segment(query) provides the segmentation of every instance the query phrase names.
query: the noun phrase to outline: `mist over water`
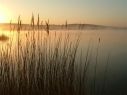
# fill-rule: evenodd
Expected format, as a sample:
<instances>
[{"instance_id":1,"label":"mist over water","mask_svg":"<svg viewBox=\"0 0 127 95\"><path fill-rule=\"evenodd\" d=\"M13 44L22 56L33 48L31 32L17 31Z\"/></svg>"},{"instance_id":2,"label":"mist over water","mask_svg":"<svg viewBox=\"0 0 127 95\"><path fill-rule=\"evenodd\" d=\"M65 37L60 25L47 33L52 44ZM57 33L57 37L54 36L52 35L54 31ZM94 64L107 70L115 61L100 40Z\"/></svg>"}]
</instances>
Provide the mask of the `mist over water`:
<instances>
[{"instance_id":1,"label":"mist over water","mask_svg":"<svg viewBox=\"0 0 127 95\"><path fill-rule=\"evenodd\" d=\"M88 81L90 84L92 80L93 81L94 72L95 70L96 56L99 38L101 38L100 39L98 55L97 61L98 59L97 69L96 84L96 88L102 90L103 80L104 82L104 77L106 69L107 60L108 60L109 51L111 51L111 53L109 57L109 63L108 68L106 81L105 90L111 91L115 93L116 92L125 92L127 87L127 38L127 34L126 30L66 30L68 31L60 30L54 30L50 31L50 37L48 37L52 40L54 40L55 36L59 37L62 33L62 36L60 37L64 38L65 34L69 32L71 41L74 41L77 31L82 32L81 39L78 49L77 53L76 58L77 63L80 62L81 53L82 51L82 62L85 62L86 60L86 56L87 50L89 43L91 46L93 45L92 49L93 53L93 57L89 67L89 74ZM17 31L12 32L8 31L0 31L0 33L3 33L0 36L0 51L8 49L8 47L6 46L11 44L12 52L11 52L13 57L16 51L17 53L17 44L18 42ZM26 44L26 40L29 40L30 42L32 35L32 33L27 31L20 31L20 36L21 40L20 41L23 47L24 46L25 47L27 43ZM35 37L36 41L34 41L38 44L42 44L42 40L44 40L44 37L47 36L47 35L45 31L35 32ZM25 37L29 35L29 39ZM5 41L3 40L8 39Z\"/></svg>"}]
</instances>

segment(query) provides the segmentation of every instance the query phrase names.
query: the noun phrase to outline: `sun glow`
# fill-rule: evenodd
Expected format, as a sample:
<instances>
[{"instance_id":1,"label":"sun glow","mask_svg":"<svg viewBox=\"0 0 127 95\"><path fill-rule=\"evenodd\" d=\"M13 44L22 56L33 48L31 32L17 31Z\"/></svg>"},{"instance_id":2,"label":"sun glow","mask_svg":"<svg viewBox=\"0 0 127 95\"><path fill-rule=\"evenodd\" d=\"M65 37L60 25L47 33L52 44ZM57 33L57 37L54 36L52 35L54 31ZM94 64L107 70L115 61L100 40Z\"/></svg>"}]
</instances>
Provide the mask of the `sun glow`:
<instances>
[{"instance_id":1,"label":"sun glow","mask_svg":"<svg viewBox=\"0 0 127 95\"><path fill-rule=\"evenodd\" d=\"M3 23L4 21L4 13L5 9L1 6L0 7L0 23Z\"/></svg>"},{"instance_id":2,"label":"sun glow","mask_svg":"<svg viewBox=\"0 0 127 95\"><path fill-rule=\"evenodd\" d=\"M6 7L0 4L0 23L6 23L10 22L12 15L11 11Z\"/></svg>"},{"instance_id":3,"label":"sun glow","mask_svg":"<svg viewBox=\"0 0 127 95\"><path fill-rule=\"evenodd\" d=\"M3 17L0 13L0 23L4 21L3 18Z\"/></svg>"}]
</instances>

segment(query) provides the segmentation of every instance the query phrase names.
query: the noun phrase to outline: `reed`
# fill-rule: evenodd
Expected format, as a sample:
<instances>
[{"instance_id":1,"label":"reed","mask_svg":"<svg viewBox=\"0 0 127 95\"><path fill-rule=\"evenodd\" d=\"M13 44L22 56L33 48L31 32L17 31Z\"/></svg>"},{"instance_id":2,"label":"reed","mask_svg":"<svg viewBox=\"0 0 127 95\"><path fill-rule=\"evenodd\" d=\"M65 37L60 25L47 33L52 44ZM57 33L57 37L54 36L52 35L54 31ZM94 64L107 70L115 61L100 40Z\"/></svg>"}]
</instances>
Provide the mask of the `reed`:
<instances>
[{"instance_id":1,"label":"reed","mask_svg":"<svg viewBox=\"0 0 127 95\"><path fill-rule=\"evenodd\" d=\"M48 35L44 35L43 33L42 26L42 21L40 27L40 20L39 15L38 13L37 28L36 27L34 20L34 16L32 13L31 26L31 30L27 30L25 26L24 28L26 32L25 37L22 38L20 34L22 33L23 26L21 21L20 16L18 17L17 32L17 50L14 51L11 44L6 47L6 49L3 48L1 52L0 53L0 95L86 95L88 91L86 91L87 77L87 72L88 66L92 58L92 52L91 54L88 50L86 61L84 67L82 69L77 65L76 60L76 56L81 37L81 32L77 32L77 33L73 42L70 38L70 34L68 33L64 36L64 38L62 34L58 35L55 33L54 40L51 40L51 36L49 32L49 19L46 23L46 31ZM16 32L15 29L15 25L12 30L11 20L10 23L11 31ZM36 39L36 37L35 33L38 33L38 39ZM65 28L67 29L67 22L66 20ZM22 44L22 40L24 40L25 45ZM13 43L13 39L11 39L10 43ZM84 63L81 62L81 64L84 64ZM37 44L40 43L42 44Z\"/></svg>"},{"instance_id":2,"label":"reed","mask_svg":"<svg viewBox=\"0 0 127 95\"><path fill-rule=\"evenodd\" d=\"M108 56L106 68L104 80L102 91L102 95L104 95L104 91L106 80L107 73L109 61L110 52L112 51L109 51L109 55Z\"/></svg>"},{"instance_id":3,"label":"reed","mask_svg":"<svg viewBox=\"0 0 127 95\"><path fill-rule=\"evenodd\" d=\"M34 15L32 13L31 24L31 29L26 30L26 27L24 27L24 31L23 28L22 22L19 15L18 19L17 28L16 30L16 26L12 27L12 21L10 21L10 31L14 33L15 31L17 34L17 44L16 42L17 49L13 50L12 46L13 40L14 39L10 39L10 43L11 44L6 47L1 46L0 59L0 95L90 95L95 94L96 71L97 67L98 55L100 39L99 39L98 43L96 59L95 71L94 80L94 89L90 90L89 90L87 86L88 76L89 63L90 64L93 57L93 53L92 49L93 47L92 38L90 41L88 45L87 51L85 59L85 62L82 61L83 57L82 56L83 53L81 49L80 63L77 63L76 59L78 47L80 43L82 33L79 31L77 33L74 40L71 40L70 34L67 31L68 27L67 25L67 21L66 19L65 26L63 24L62 28L66 27L64 31L66 35L64 36L55 32L53 39L50 33L50 29L49 20L45 21L46 27L44 30L43 23L43 21L40 22L39 14L38 13L37 25L35 25ZM107 63L105 77L103 87L103 92L104 90L105 83L106 77L108 64L108 60ZM79 30L83 30L85 24L79 26ZM21 36L22 31L26 33L24 37ZM47 35L44 35L45 31ZM108 59L109 61L109 56Z\"/></svg>"},{"instance_id":4,"label":"reed","mask_svg":"<svg viewBox=\"0 0 127 95\"><path fill-rule=\"evenodd\" d=\"M94 88L93 87L94 93L94 95L96 95L96 74L97 70L98 58L98 54L100 41L100 39L99 37L97 50L96 59L95 69L94 78L94 82L93 86Z\"/></svg>"}]
</instances>

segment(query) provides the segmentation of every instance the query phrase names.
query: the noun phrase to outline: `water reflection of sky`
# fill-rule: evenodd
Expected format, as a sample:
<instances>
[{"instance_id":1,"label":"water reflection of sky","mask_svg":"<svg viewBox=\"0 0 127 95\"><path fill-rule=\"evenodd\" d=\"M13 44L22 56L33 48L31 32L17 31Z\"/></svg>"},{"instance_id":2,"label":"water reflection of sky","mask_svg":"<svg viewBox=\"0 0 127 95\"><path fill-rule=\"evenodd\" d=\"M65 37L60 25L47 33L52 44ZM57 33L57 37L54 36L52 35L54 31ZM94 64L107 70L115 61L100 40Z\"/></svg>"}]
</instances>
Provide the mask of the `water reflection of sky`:
<instances>
[{"instance_id":1,"label":"water reflection of sky","mask_svg":"<svg viewBox=\"0 0 127 95\"><path fill-rule=\"evenodd\" d=\"M98 59L97 74L97 78L96 76L97 82L97 86L100 87L102 86L103 81L106 68L107 61L109 52L111 49L111 53L109 61L107 76L106 83L106 89L115 89L115 91L121 91L126 90L123 88L127 88L127 49L127 32L122 30L117 31L109 30L91 30L93 31L87 30L83 30L82 33L81 39L78 50L77 55L77 61L79 60L81 51L82 48L83 58L83 62L85 62L86 54L88 45L91 38L92 38L91 42L93 43L93 51L94 55L89 68L89 80L91 81L93 78L95 65L97 48L99 38L101 38L101 39L99 46ZM18 33L16 32L5 31L4 33L2 30L1 35L2 33L11 38L9 40L7 43L10 43L12 40L12 50L16 50L17 48L17 42L18 38L17 37ZM21 44L24 46L26 46L26 42L27 40L31 41L32 33L33 32L23 31L20 33ZM40 43L43 41L40 41L41 39L43 40L46 35L46 33L45 31L41 31L38 37L38 32L35 33L36 43L38 43L37 40L39 36L39 42ZM70 34L70 37L71 41L74 41L75 35L77 32L78 31L74 31L68 30ZM53 42L54 40L55 34L54 30L52 31L50 31L50 36ZM64 37L65 31L61 31L57 30L56 33L57 35L55 36L59 36L61 32L62 33L62 37L63 35ZM6 46L6 44L0 42L0 45ZM29 35L29 38L25 37ZM62 38L64 38L63 36ZM12 53L13 55L13 52Z\"/></svg>"},{"instance_id":2,"label":"water reflection of sky","mask_svg":"<svg viewBox=\"0 0 127 95\"><path fill-rule=\"evenodd\" d=\"M111 88L115 90L113 91L126 91L125 88L127 88L127 37L127 32L125 31L109 31L105 30L103 31L99 30L101 31L89 31L86 33L84 33L82 44L82 46L85 40L88 41L88 38L92 37L92 38L94 42L94 51L96 51L97 46L98 38L102 38L101 39L99 50L98 61L97 73L98 85L102 86L101 83L101 79L103 79L106 68L105 69L106 65L109 51L111 50L111 54L110 56L108 70L106 87L110 89ZM96 61L95 56L92 61L92 63L90 67L90 71L94 73L95 59ZM84 37L88 36L87 37L87 38ZM88 33L89 32L91 33ZM86 34L88 35L85 35ZM92 34L94 35L91 35Z\"/></svg>"}]
</instances>

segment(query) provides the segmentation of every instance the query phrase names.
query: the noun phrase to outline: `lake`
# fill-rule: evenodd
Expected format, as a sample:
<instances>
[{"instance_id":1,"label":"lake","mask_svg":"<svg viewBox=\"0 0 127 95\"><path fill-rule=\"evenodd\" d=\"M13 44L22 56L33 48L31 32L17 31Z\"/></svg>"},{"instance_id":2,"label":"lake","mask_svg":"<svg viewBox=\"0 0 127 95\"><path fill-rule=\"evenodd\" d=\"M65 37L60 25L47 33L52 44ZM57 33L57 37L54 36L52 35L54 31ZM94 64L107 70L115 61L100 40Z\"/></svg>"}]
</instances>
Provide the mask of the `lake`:
<instances>
[{"instance_id":1,"label":"lake","mask_svg":"<svg viewBox=\"0 0 127 95\"><path fill-rule=\"evenodd\" d=\"M50 47L53 47L53 44L56 39L59 38L63 39L61 42L64 43L64 38L65 40L66 39L65 34L68 34L68 32L70 36L68 37L70 38L69 42L73 42L75 39L75 37L80 31L81 35L80 44L79 44L76 56L76 61L78 64L81 60L81 51L82 53L82 62L86 63L85 62L86 60L86 56L88 49L89 46L92 51L92 54L93 56L89 66L89 69L88 84L90 84L93 82L95 71L95 66L97 60L97 64L96 70L97 68L96 77L96 89L97 91L102 90L106 69L107 62L108 60L108 65L106 77L105 86L105 90L114 93L125 93L125 92L127 89L127 31L125 30L65 30L51 30L49 35L47 35L46 31L42 30L44 31L35 31L34 34L35 42L36 44L40 44L40 50L42 46L43 48L43 42L47 36L49 37L51 45ZM0 52L3 52L8 53L10 46L11 48L11 56L15 58L12 59L16 60L15 57L15 56L18 52L18 47L17 43L19 43L23 46L21 47L24 48L31 44L31 43L28 42L32 42L33 32L29 31L20 31L19 36L17 31L8 31L0 30L1 39L0 40ZM5 35L5 37L3 36L1 35ZM39 52L35 50L37 53ZM35 47L39 48L36 46L35 46ZM100 43L99 41L100 38ZM68 43L67 41L66 44ZM110 51L110 56L109 54ZM98 51L98 55L97 54ZM109 56L109 60L108 58Z\"/></svg>"}]
</instances>

